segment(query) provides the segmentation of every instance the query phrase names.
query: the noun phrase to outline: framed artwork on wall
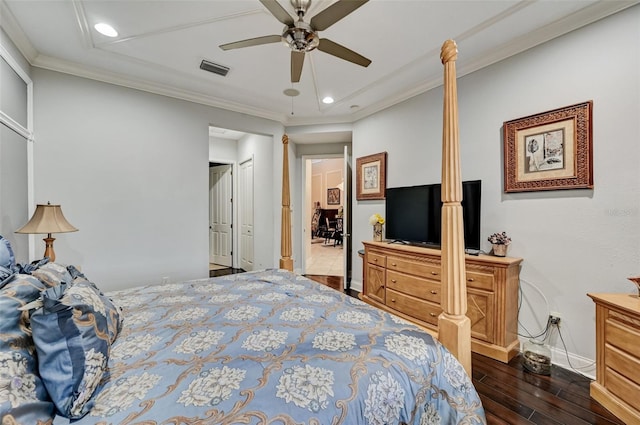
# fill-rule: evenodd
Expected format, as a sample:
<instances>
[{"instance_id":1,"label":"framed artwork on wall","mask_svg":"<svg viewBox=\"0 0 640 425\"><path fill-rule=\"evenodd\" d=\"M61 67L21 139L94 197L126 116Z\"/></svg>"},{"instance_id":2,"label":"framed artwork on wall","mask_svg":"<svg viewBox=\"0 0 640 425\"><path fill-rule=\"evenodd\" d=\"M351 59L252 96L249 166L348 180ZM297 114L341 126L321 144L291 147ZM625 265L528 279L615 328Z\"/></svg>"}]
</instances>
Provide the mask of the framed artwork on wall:
<instances>
[{"instance_id":1,"label":"framed artwork on wall","mask_svg":"<svg viewBox=\"0 0 640 425\"><path fill-rule=\"evenodd\" d=\"M357 157L356 164L357 179L356 186L356 200L381 199L385 199L386 179L386 160L387 152L383 152L358 158Z\"/></svg>"},{"instance_id":2,"label":"framed artwork on wall","mask_svg":"<svg viewBox=\"0 0 640 425\"><path fill-rule=\"evenodd\" d=\"M340 203L340 189L338 188L331 188L327 189L327 204L330 205L339 205Z\"/></svg>"},{"instance_id":3,"label":"framed artwork on wall","mask_svg":"<svg viewBox=\"0 0 640 425\"><path fill-rule=\"evenodd\" d=\"M504 192L539 191L565 189L593 189L592 111L592 100L582 103L573 105L509 121L503 122L504 164Z\"/></svg>"}]
</instances>

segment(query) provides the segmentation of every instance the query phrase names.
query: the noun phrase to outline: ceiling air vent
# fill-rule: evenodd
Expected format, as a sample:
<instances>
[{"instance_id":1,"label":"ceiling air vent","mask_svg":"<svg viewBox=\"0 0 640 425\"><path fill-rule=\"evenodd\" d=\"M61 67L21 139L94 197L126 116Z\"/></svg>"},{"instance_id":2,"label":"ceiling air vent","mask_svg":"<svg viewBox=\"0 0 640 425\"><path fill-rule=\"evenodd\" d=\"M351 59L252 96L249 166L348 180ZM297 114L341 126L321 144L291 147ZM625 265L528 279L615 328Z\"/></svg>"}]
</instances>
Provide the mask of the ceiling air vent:
<instances>
[{"instance_id":1,"label":"ceiling air vent","mask_svg":"<svg viewBox=\"0 0 640 425\"><path fill-rule=\"evenodd\" d=\"M214 73L222 76L226 76L229 71L229 68L203 59L200 65L200 69Z\"/></svg>"}]
</instances>

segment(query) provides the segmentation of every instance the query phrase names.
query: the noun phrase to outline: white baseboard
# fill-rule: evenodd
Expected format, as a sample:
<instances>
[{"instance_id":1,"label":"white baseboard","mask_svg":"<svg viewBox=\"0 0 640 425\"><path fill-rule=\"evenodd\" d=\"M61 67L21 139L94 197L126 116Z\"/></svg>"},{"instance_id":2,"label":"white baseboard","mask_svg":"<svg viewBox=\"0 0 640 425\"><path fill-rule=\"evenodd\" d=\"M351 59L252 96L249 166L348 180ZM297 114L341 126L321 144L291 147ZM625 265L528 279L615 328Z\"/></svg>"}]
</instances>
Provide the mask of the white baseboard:
<instances>
[{"instance_id":1,"label":"white baseboard","mask_svg":"<svg viewBox=\"0 0 640 425\"><path fill-rule=\"evenodd\" d=\"M351 284L351 290L353 290L362 293L363 285L363 284L361 281L357 281L352 279Z\"/></svg>"},{"instance_id":2,"label":"white baseboard","mask_svg":"<svg viewBox=\"0 0 640 425\"><path fill-rule=\"evenodd\" d=\"M552 356L552 364L556 365L583 375L591 379L595 380L596 369L595 360L580 356L573 353L565 353L564 349L553 347L551 348Z\"/></svg>"},{"instance_id":3,"label":"white baseboard","mask_svg":"<svg viewBox=\"0 0 640 425\"><path fill-rule=\"evenodd\" d=\"M596 367L595 362L593 359L586 358L573 353L566 353L563 348L554 347L550 347L551 351L551 360L552 364L583 375L591 379L595 380ZM520 338L521 346L521 351L523 345L528 339Z\"/></svg>"}]
</instances>

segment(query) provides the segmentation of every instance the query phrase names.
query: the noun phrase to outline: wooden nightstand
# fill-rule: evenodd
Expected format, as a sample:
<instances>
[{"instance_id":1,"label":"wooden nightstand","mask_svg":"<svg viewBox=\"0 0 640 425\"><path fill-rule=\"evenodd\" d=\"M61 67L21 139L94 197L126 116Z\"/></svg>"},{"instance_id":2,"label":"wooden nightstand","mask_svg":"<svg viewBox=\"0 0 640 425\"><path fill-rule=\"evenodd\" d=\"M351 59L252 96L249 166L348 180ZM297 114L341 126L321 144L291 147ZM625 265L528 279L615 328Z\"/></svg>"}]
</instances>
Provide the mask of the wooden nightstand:
<instances>
[{"instance_id":1,"label":"wooden nightstand","mask_svg":"<svg viewBox=\"0 0 640 425\"><path fill-rule=\"evenodd\" d=\"M616 416L628 424L640 424L640 343L640 299L637 295L623 294L588 294L596 304L596 381L592 382L590 388L590 395Z\"/></svg>"}]
</instances>

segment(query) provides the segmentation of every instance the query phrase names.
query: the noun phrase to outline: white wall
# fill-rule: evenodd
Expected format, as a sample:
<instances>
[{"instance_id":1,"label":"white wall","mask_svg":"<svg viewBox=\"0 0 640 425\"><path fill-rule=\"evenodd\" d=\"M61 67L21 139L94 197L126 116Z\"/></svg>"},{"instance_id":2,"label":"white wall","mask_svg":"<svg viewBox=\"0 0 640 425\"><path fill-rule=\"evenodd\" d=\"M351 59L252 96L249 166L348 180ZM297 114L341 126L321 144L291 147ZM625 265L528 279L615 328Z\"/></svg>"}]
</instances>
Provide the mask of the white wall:
<instances>
[{"instance_id":1,"label":"white wall","mask_svg":"<svg viewBox=\"0 0 640 425\"><path fill-rule=\"evenodd\" d=\"M147 283L159 283L165 275L174 281L208 275L208 126L224 124L235 129L273 135L274 141L282 138L282 125L271 121L54 72L34 68L35 92L35 193L37 202L60 203L68 220L80 230L76 233L58 234L55 245L58 261L79 265L88 277L107 290ZM279 230L279 222L265 220L260 229L256 229L256 239L265 245L256 245L256 252L270 252L272 260L260 260L270 266L275 265L274 236ZM272 186L275 176L272 157L268 154L264 163L263 181ZM271 201L265 209L273 209Z\"/></svg>"},{"instance_id":2,"label":"white wall","mask_svg":"<svg viewBox=\"0 0 640 425\"><path fill-rule=\"evenodd\" d=\"M633 287L625 278L640 273L640 128L638 118L640 114L640 5L458 80L462 179L482 179L482 234L485 251L489 251L488 234L504 230L513 238L508 255L524 258L521 272L522 304L519 321L532 333L543 329L549 310L560 313L562 334L573 359L586 363L595 358L595 309L586 292L631 292ZM507 194L503 193L502 122L581 102L593 99L594 190L578 190ZM353 131L354 158L383 151L388 151L387 178L388 187L440 182L442 126L442 87L354 123ZM384 213L384 201L358 201L354 201L353 226L354 251L372 236L367 220L372 213ZM557 338L551 341L555 346L554 361L563 362L562 342ZM362 262L354 252L354 271L362 267ZM464 59L464 50L460 47L458 62ZM354 282L361 274L354 272Z\"/></svg>"}]
</instances>

